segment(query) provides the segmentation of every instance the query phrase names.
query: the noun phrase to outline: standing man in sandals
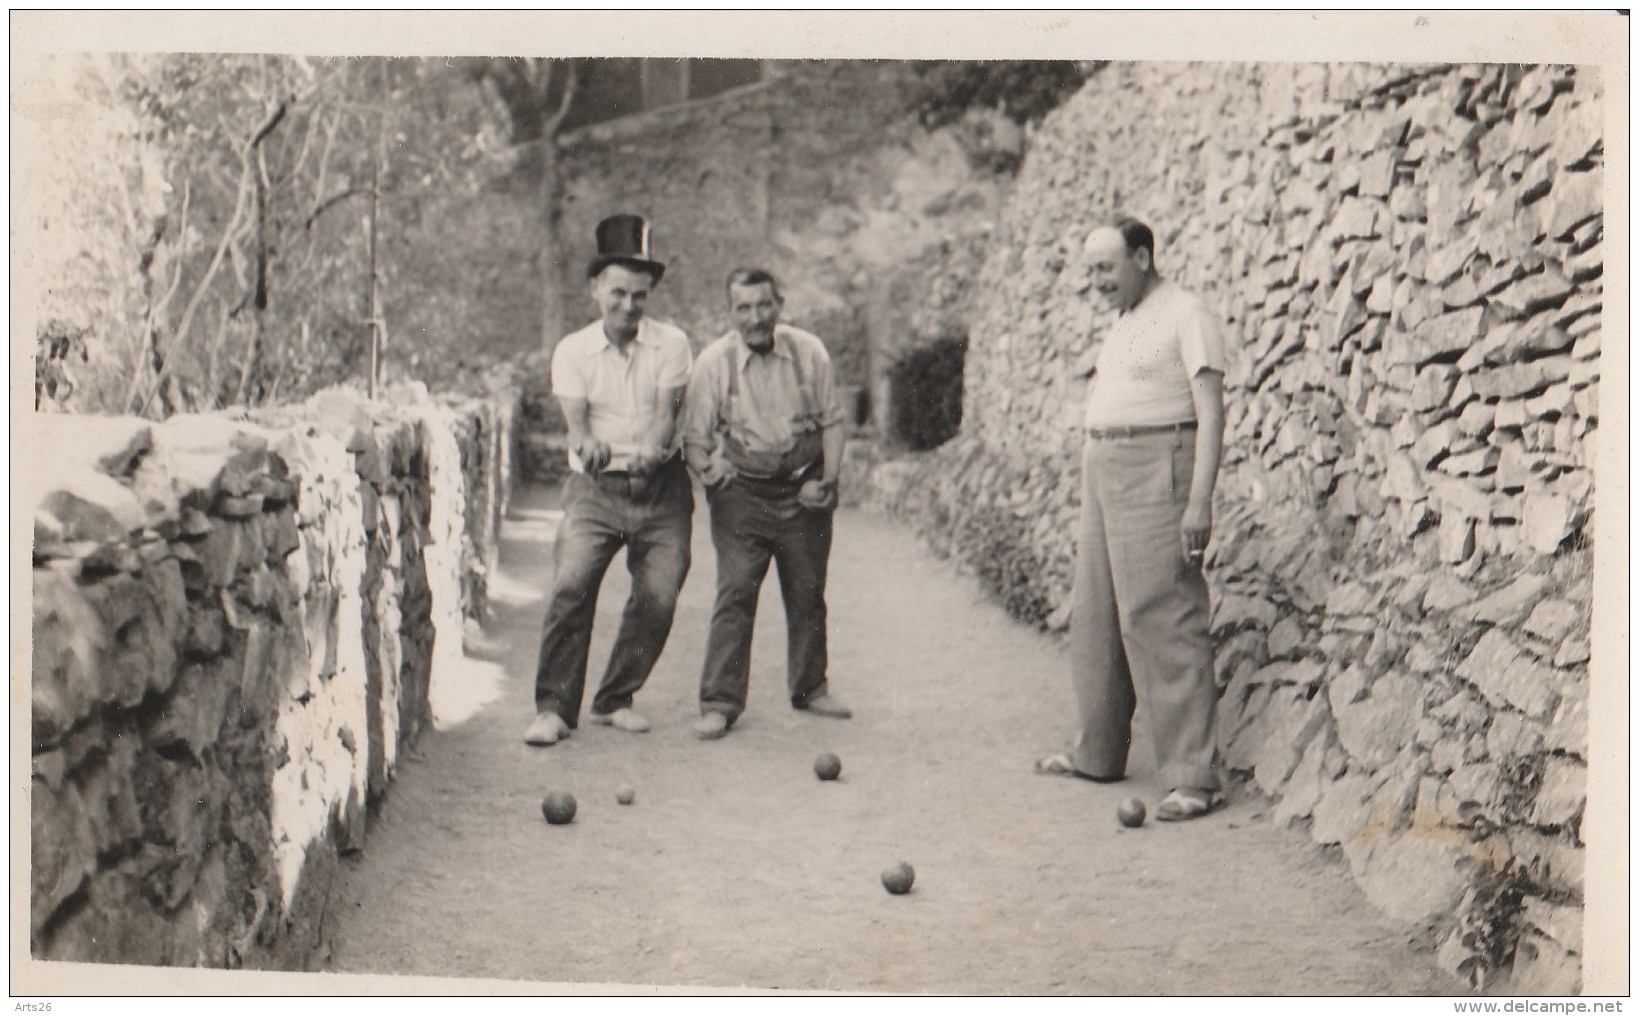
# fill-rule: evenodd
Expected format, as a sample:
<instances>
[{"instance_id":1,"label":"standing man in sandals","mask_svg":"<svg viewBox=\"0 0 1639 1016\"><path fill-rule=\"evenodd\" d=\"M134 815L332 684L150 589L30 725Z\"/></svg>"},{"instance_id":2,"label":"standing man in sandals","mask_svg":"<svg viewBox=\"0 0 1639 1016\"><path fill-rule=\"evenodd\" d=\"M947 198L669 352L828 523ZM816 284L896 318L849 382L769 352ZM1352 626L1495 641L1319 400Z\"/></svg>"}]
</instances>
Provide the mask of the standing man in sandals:
<instances>
[{"instance_id":1,"label":"standing man in sandals","mask_svg":"<svg viewBox=\"0 0 1639 1016\"><path fill-rule=\"evenodd\" d=\"M1084 244L1095 287L1120 314L1104 339L1086 409L1081 506L1070 632L1072 677L1081 726L1071 751L1038 760L1037 771L1112 782L1125 778L1135 706L1141 704L1154 741L1161 779L1171 790L1155 809L1156 819L1177 821L1205 815L1217 804L1220 787L1214 745L1215 685L1207 587L1201 567L1211 533L1212 499L1221 453L1225 343L1219 324L1200 299L1157 274L1153 231L1137 220L1125 218L1091 233Z\"/></svg>"},{"instance_id":2,"label":"standing man in sandals","mask_svg":"<svg viewBox=\"0 0 1639 1016\"><path fill-rule=\"evenodd\" d=\"M778 322L783 302L775 277L763 269L737 269L726 282L733 329L703 350L688 392L683 426L685 456L707 490L718 571L718 584L701 684L701 715L694 732L703 740L723 737L746 707L754 619L760 588L772 558L778 569L788 635L787 683L791 706L815 715L846 720L852 712L829 693L825 585L845 433L828 353L818 337Z\"/></svg>"},{"instance_id":3,"label":"standing man in sandals","mask_svg":"<svg viewBox=\"0 0 1639 1016\"><path fill-rule=\"evenodd\" d=\"M646 301L665 268L651 257L648 224L636 215L616 215L601 221L596 230L597 253L587 265L591 291L601 319L562 339L552 356L552 386L567 421L571 473L565 487L564 514L554 547L556 575L544 626L535 686L536 719L524 735L528 745L555 745L577 727L583 697L593 619L600 585L612 557L624 545L633 585L607 668L592 704L591 721L637 734L649 730L649 722L631 707L666 644L678 593L689 569L693 498L688 474L679 454L676 425L692 362L691 346L683 330L645 317Z\"/></svg>"}]
</instances>

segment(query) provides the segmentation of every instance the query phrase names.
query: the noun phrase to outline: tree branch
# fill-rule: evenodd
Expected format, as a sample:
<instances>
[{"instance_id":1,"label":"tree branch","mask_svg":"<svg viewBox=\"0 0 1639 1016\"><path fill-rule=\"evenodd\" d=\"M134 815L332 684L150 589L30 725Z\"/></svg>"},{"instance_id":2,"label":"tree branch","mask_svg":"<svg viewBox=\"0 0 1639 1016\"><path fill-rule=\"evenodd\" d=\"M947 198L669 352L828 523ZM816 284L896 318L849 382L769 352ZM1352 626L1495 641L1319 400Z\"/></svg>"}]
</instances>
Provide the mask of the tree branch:
<instances>
[{"instance_id":1,"label":"tree branch","mask_svg":"<svg viewBox=\"0 0 1639 1016\"><path fill-rule=\"evenodd\" d=\"M543 133L546 138L555 139L560 132L562 125L570 112L580 84L580 65L575 60L565 58L565 65L567 74L557 112L547 119ZM543 84L543 102L546 96Z\"/></svg>"},{"instance_id":2,"label":"tree branch","mask_svg":"<svg viewBox=\"0 0 1639 1016\"><path fill-rule=\"evenodd\" d=\"M320 201L309 214L304 221L304 231L310 230L316 220L333 206L355 195L371 193L371 188L365 187L350 187Z\"/></svg>"}]
</instances>

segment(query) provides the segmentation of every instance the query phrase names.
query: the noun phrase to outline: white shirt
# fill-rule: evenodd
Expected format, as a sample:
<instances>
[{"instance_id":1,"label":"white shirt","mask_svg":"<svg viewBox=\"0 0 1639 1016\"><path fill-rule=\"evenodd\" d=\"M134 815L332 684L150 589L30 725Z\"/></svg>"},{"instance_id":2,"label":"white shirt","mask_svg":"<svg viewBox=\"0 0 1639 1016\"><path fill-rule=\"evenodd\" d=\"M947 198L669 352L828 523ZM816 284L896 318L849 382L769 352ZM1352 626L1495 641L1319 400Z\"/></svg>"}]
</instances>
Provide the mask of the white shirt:
<instances>
[{"instance_id":1,"label":"white shirt","mask_svg":"<svg viewBox=\"0 0 1639 1016\"><path fill-rule=\"evenodd\" d=\"M1196 419L1190 381L1203 370L1225 371L1225 339L1217 320L1198 297L1165 280L1135 307L1119 316L1103 340L1083 422L1089 428L1124 427L1172 424Z\"/></svg>"},{"instance_id":2,"label":"white shirt","mask_svg":"<svg viewBox=\"0 0 1639 1016\"><path fill-rule=\"evenodd\" d=\"M670 324L645 318L640 321L636 336L622 352L606 336L600 319L565 337L554 351L551 370L553 392L560 398L587 401L590 435L609 444L611 450L610 471L626 470L655 422L660 396L666 391L686 387L694 356L684 330ZM584 472L584 466L572 449L568 457L573 471ZM679 446L678 427L667 451L675 451Z\"/></svg>"}]
</instances>

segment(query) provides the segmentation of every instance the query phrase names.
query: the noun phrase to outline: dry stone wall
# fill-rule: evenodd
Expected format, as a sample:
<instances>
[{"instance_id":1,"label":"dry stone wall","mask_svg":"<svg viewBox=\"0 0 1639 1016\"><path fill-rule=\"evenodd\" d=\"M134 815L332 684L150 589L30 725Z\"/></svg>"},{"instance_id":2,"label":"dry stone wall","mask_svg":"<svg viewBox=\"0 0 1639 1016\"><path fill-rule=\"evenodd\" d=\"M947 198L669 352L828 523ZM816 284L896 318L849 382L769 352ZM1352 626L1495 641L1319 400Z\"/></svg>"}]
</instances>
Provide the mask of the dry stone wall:
<instances>
[{"instance_id":1,"label":"dry stone wall","mask_svg":"<svg viewBox=\"0 0 1639 1016\"><path fill-rule=\"evenodd\" d=\"M1443 964L1480 982L1506 974L1522 989L1556 994L1579 985L1591 585L1590 517L1601 339L1603 162L1600 80L1588 67L1112 64L1042 125L982 272L966 370L963 435L925 460L854 464L877 498L915 521L935 545L972 564L1016 615L1061 630L1068 622L1082 399L1105 319L1077 252L1088 230L1118 211L1140 216L1157 228L1159 268L1215 305L1229 329L1228 426L1210 567L1222 695L1220 742L1225 759L1275 799L1276 820L1306 822L1316 842L1339 845L1365 893L1388 913L1437 932Z\"/></svg>"},{"instance_id":2,"label":"dry stone wall","mask_svg":"<svg viewBox=\"0 0 1639 1016\"><path fill-rule=\"evenodd\" d=\"M244 414L175 417L161 424L130 418L59 416L36 418L31 433L55 454L41 457L34 519L30 939L36 959L225 967L303 968L321 941L323 910L339 854L362 848L367 805L385 792L407 748L428 725L431 682L457 680L464 623L480 618L508 487L509 404L492 400L432 401L421 389L402 389L374 403L341 390L322 393L302 406Z\"/></svg>"}]
</instances>

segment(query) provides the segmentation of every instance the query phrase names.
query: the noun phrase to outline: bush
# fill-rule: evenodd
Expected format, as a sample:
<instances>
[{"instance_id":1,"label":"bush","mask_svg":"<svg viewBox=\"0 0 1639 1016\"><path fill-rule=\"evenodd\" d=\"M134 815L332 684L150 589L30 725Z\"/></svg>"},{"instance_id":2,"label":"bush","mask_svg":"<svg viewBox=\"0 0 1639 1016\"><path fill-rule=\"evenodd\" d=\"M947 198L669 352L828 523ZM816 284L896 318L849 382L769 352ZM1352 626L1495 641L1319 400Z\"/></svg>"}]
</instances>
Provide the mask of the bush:
<instances>
[{"instance_id":1,"label":"bush","mask_svg":"<svg viewBox=\"0 0 1639 1016\"><path fill-rule=\"evenodd\" d=\"M962 416L963 370L968 339L962 335L943 338L907 351L889 368L890 392L889 423L891 438L913 450L928 450L943 444L958 433Z\"/></svg>"},{"instance_id":2,"label":"bush","mask_svg":"<svg viewBox=\"0 0 1639 1016\"><path fill-rule=\"evenodd\" d=\"M990 61L931 61L914 65L913 106L920 122L929 128L958 122L969 109L994 109L1020 125L1038 122L1082 86L1088 73L1099 65L1083 65L1074 61L994 60Z\"/></svg>"}]
</instances>

